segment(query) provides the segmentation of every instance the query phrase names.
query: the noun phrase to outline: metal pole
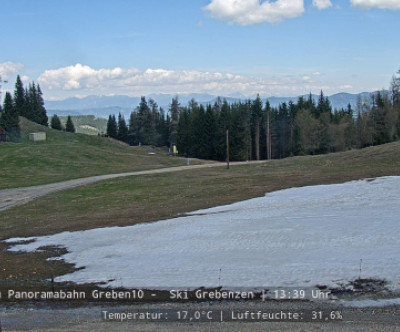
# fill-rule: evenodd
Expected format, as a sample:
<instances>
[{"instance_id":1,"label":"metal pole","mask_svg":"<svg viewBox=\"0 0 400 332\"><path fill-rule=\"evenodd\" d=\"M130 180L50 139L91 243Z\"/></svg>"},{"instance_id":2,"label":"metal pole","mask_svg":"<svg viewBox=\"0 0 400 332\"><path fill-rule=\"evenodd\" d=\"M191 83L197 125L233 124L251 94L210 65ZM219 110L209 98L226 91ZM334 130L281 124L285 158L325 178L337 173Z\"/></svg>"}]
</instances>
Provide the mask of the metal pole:
<instances>
[{"instance_id":1,"label":"metal pole","mask_svg":"<svg viewBox=\"0 0 400 332\"><path fill-rule=\"evenodd\" d=\"M267 114L267 134L266 132L267 140L266 144L267 146L267 160L269 160L271 159L271 155L270 136L270 115L268 111Z\"/></svg>"},{"instance_id":2,"label":"metal pole","mask_svg":"<svg viewBox=\"0 0 400 332\"><path fill-rule=\"evenodd\" d=\"M229 169L229 131L227 128L226 133L226 155L227 165L227 169Z\"/></svg>"}]
</instances>

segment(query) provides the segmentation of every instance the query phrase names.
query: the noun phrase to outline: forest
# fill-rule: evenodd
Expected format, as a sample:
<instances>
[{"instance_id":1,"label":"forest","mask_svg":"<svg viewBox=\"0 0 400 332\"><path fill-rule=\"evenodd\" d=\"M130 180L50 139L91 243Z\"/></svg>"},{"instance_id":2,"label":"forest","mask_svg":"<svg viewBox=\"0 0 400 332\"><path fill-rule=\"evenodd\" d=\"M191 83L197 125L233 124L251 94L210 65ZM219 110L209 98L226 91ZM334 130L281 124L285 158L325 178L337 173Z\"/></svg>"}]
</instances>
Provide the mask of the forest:
<instances>
[{"instance_id":1,"label":"forest","mask_svg":"<svg viewBox=\"0 0 400 332\"><path fill-rule=\"evenodd\" d=\"M229 160L245 160L278 159L292 156L321 154L371 146L392 142L400 138L400 70L393 76L389 91L376 91L369 100L365 100L360 97L354 110L350 105L345 109L333 109L329 100L321 90L318 100L314 101L311 94L306 98L300 96L296 102L283 103L276 107L271 107L268 100L263 101L259 96L239 102L231 103L219 98L212 104L205 105L197 102L193 99L185 106L181 105L177 97L173 98L167 112L153 100L142 97L138 106L130 115L128 124L122 115L110 115L107 122L107 135L131 145L176 146L180 156L224 161L227 157L226 137L229 132ZM0 125L7 133L11 141L18 141L19 136L18 116L23 116L30 120L48 126L48 120L40 86L33 82L25 89L18 75L13 96L7 91L0 113ZM51 128L75 132L74 126L69 116L64 130L57 115L50 120Z\"/></svg>"},{"instance_id":2,"label":"forest","mask_svg":"<svg viewBox=\"0 0 400 332\"><path fill-rule=\"evenodd\" d=\"M219 98L214 104L202 105L192 99L187 106L180 105L177 97L173 99L167 113L153 100L142 97L139 106L131 113L128 125L121 114L117 118L113 115L108 116L107 135L133 145L176 146L181 156L218 160L222 161L226 159L226 131L229 130L229 160L247 160L276 159L300 155L311 155L342 151L387 143L399 139L400 135L400 77L395 75L392 80L390 91L378 91L368 100L359 99L354 111L350 105L345 109L333 109L328 98L321 92L316 102L310 94L308 98L301 97L295 102L283 103L276 107L271 107L268 100L264 101L259 97L231 104Z\"/></svg>"},{"instance_id":3,"label":"forest","mask_svg":"<svg viewBox=\"0 0 400 332\"><path fill-rule=\"evenodd\" d=\"M2 108L0 105L0 126L5 130L10 141L16 142L20 139L19 116L22 116L34 122L47 126L48 122L47 112L44 105L43 95L40 86L34 82L31 83L25 88L19 75L18 75L16 80L14 93L13 97L10 92L6 92Z\"/></svg>"}]
</instances>

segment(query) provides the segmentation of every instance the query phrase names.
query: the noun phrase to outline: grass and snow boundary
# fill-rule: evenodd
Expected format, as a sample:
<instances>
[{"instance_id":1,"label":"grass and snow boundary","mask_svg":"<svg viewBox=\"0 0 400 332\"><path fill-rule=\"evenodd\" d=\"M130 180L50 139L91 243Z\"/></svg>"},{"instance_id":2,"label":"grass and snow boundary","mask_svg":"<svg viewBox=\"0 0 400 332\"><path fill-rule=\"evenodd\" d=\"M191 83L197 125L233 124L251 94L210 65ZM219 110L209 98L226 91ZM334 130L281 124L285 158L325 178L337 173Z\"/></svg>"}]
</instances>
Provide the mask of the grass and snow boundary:
<instances>
[{"instance_id":1,"label":"grass and snow boundary","mask_svg":"<svg viewBox=\"0 0 400 332\"><path fill-rule=\"evenodd\" d=\"M323 185L288 189L269 193L265 196L228 205L194 212L187 216L157 222L126 227L103 228L76 232L65 232L49 236L39 237L33 242L12 246L13 251L34 251L45 246L64 246L69 252L61 257L68 263L74 263L77 268L84 267L73 273L58 277L55 281L70 281L78 283L105 282L111 287L141 288L200 287L271 287L275 286L294 287L311 287L317 285L340 287L360 277L385 280L392 289L400 289L400 177L385 177L333 185ZM9 243L23 239L8 239Z\"/></svg>"}]
</instances>

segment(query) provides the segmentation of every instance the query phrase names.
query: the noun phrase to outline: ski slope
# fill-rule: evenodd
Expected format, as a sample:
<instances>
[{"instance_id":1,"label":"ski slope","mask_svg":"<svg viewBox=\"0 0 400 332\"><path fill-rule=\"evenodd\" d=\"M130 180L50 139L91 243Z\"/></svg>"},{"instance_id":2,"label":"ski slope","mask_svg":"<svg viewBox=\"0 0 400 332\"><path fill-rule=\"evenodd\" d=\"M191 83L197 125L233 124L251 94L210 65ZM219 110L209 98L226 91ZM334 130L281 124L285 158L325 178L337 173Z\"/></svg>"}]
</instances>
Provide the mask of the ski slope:
<instances>
[{"instance_id":1,"label":"ski slope","mask_svg":"<svg viewBox=\"0 0 400 332\"><path fill-rule=\"evenodd\" d=\"M248 200L229 205L197 211L183 217L126 227L113 227L74 232L65 232L50 236L38 237L28 244L16 244L11 250L34 251L43 246L55 245L67 248L69 252L62 257L65 261L85 268L57 278L56 281L91 282L105 282L112 287L143 287L154 288L215 286L232 287L313 286L322 284L332 286L343 284L360 277L360 261L362 278L376 278L388 280L390 288L400 289L400 177L383 177L332 185L324 185L295 188L268 193L263 197ZM8 243L22 239L9 239Z\"/></svg>"}]
</instances>

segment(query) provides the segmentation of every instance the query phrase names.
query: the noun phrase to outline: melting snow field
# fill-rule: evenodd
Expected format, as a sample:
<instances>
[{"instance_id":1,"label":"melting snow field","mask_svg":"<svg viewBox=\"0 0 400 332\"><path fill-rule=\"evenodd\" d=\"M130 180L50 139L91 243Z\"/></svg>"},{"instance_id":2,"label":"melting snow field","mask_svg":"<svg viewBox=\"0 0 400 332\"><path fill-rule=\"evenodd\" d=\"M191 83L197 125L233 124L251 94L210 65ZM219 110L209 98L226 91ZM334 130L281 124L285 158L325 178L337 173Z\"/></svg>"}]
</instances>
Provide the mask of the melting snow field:
<instances>
[{"instance_id":1,"label":"melting snow field","mask_svg":"<svg viewBox=\"0 0 400 332\"><path fill-rule=\"evenodd\" d=\"M33 243L14 245L11 250L35 251L41 246L56 245L67 248L69 252L61 258L84 269L59 277L57 281L72 281L80 283L92 281L109 281L109 286L162 288L175 287L223 286L228 287L297 286L336 285L360 277L360 262L362 258L361 277L386 279L392 288L400 289L400 177L384 177L341 184L295 188L269 193L265 196L229 205L193 212L188 216L134 226L105 228L74 232L65 232L55 235L35 238ZM20 239L8 239L12 242Z\"/></svg>"}]
</instances>

